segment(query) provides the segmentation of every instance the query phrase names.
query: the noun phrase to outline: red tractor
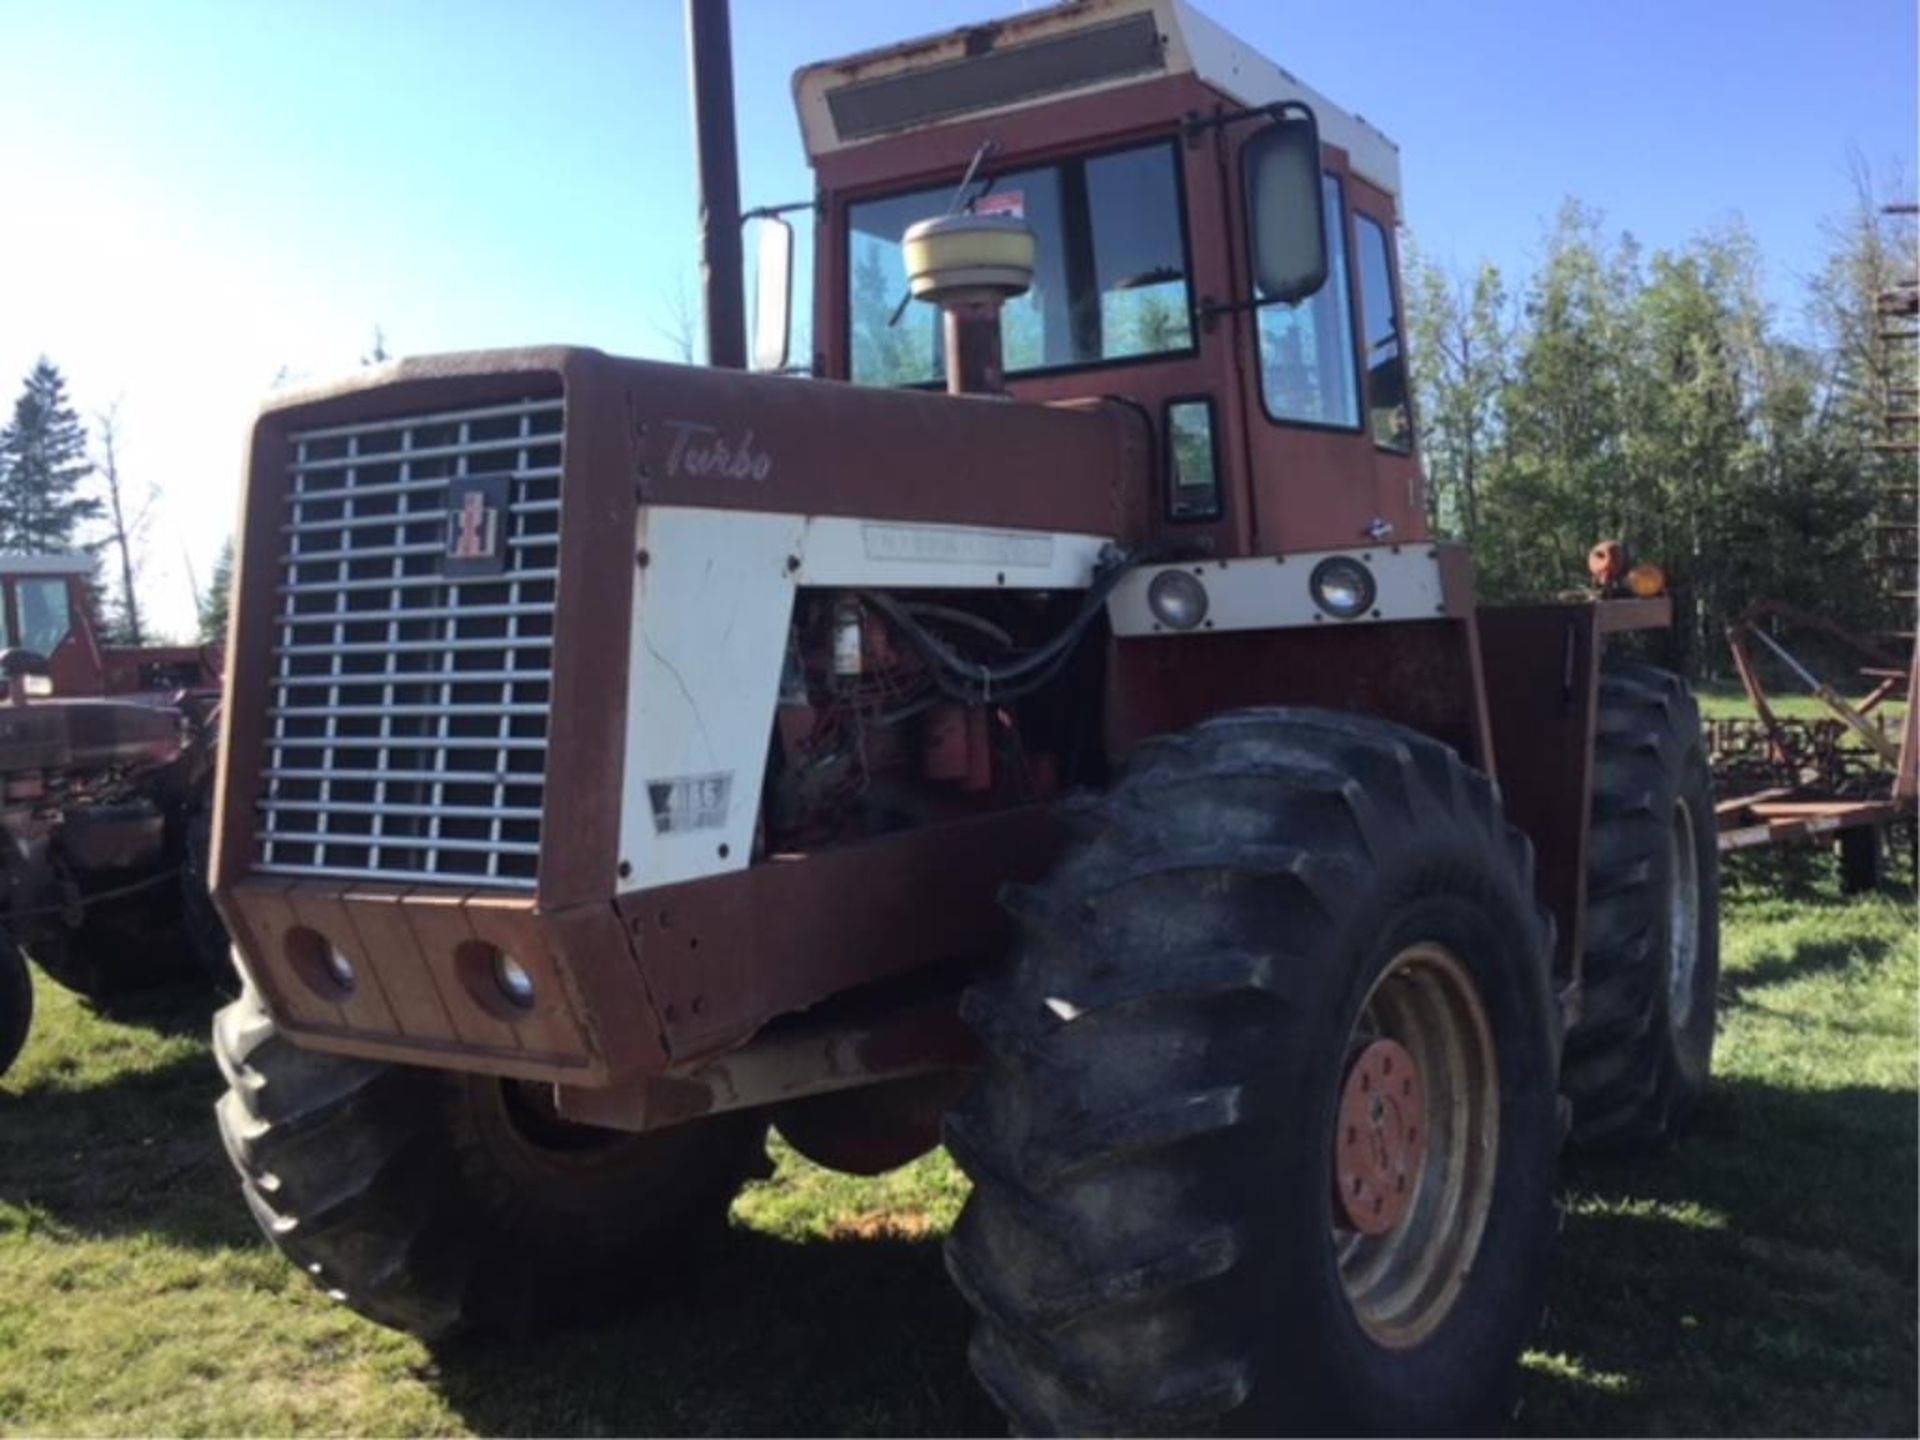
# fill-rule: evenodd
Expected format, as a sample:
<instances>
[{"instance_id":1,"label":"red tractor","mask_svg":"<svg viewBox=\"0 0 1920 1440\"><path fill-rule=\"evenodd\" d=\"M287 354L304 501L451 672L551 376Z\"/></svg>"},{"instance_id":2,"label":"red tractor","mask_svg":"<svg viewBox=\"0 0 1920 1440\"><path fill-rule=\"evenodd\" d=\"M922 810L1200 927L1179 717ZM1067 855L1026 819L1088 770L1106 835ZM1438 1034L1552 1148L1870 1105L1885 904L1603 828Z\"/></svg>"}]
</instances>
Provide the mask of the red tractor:
<instances>
[{"instance_id":1,"label":"red tractor","mask_svg":"<svg viewBox=\"0 0 1920 1440\"><path fill-rule=\"evenodd\" d=\"M1019 1430L1459 1431L1498 1423L1543 1303L1561 1143L1650 1144L1679 1128L1707 1079L1718 967L1714 830L1696 708L1680 679L1609 654L1615 636L1668 623L1662 596L1485 608L1466 552L1428 532L1397 302L1398 153L1390 141L1176 0L1088 0L802 70L794 87L817 184L811 377L745 373L723 9L693 4L716 369L549 348L413 359L271 402L252 438L218 799L215 887L249 985L215 1025L229 1088L218 1115L250 1205L274 1244L351 1307L434 1340L562 1315L589 1294L642 1293L763 1164L769 1126L821 1164L871 1174L945 1143L974 1184L946 1253L976 1320L973 1370ZM785 226L773 216L760 266L760 366L785 370Z\"/></svg>"},{"instance_id":2,"label":"red tractor","mask_svg":"<svg viewBox=\"0 0 1920 1440\"><path fill-rule=\"evenodd\" d=\"M11 1064L26 1039L33 1007L28 957L67 987L94 999L168 972L187 957L225 968L225 939L206 894L204 863L190 858L196 831L206 849L219 664L217 653L198 647L119 647L103 644L88 585L93 563L84 555L0 556L0 788L5 898L0 915L0 1074Z\"/></svg>"}]
</instances>

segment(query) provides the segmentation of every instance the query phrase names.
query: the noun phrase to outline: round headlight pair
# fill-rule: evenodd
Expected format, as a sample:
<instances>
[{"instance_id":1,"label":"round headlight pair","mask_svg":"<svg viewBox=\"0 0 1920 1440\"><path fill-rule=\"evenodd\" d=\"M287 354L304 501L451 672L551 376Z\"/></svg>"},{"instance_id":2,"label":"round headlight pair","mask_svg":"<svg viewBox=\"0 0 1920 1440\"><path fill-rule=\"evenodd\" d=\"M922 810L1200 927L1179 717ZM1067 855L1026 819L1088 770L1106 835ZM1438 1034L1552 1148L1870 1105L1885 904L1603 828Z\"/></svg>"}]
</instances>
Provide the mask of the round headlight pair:
<instances>
[{"instance_id":1,"label":"round headlight pair","mask_svg":"<svg viewBox=\"0 0 1920 1440\"><path fill-rule=\"evenodd\" d=\"M1309 588L1313 601L1324 613L1337 619L1356 619L1372 610L1377 598L1377 584L1366 564L1350 556L1336 555L1320 560L1309 576Z\"/></svg>"},{"instance_id":2,"label":"round headlight pair","mask_svg":"<svg viewBox=\"0 0 1920 1440\"><path fill-rule=\"evenodd\" d=\"M492 967L494 982L508 1002L519 1008L531 1008L535 998L535 984L529 972L509 954L501 950L494 955ZM357 982L357 974L352 961L335 947L327 945L324 964L330 977L343 993L353 991Z\"/></svg>"}]
</instances>

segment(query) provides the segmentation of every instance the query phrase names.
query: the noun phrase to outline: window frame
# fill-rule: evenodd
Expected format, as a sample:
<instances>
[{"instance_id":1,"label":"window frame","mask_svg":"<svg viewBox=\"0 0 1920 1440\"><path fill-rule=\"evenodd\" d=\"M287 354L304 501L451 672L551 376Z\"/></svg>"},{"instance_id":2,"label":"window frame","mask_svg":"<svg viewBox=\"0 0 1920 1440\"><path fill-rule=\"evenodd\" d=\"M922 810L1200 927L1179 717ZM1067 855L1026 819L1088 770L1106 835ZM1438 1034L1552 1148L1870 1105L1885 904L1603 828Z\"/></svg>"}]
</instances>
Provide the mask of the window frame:
<instances>
[{"instance_id":1,"label":"window frame","mask_svg":"<svg viewBox=\"0 0 1920 1440\"><path fill-rule=\"evenodd\" d=\"M1275 414L1269 399L1264 359L1261 352L1260 315L1265 310L1288 302L1258 299L1247 309L1251 320L1249 342L1254 350L1252 370L1262 412L1268 422L1278 427L1330 434L1353 435L1369 432L1365 375L1356 323L1361 313L1355 288L1354 241L1347 177L1323 167L1321 173L1323 184L1330 181L1338 192L1346 270L1348 351L1352 365L1357 421L1350 425L1281 417ZM1334 283L1334 266L1330 263L1326 287L1296 305L1309 303ZM1257 293L1249 255L1247 280L1250 296Z\"/></svg>"},{"instance_id":2,"label":"window frame","mask_svg":"<svg viewBox=\"0 0 1920 1440\"><path fill-rule=\"evenodd\" d=\"M1072 161L1089 163L1112 156L1164 147L1171 154L1189 334L1188 346L1092 361L1005 371L1008 385L1018 381L1118 369L1159 362L1193 359L1200 354L1202 320L1194 270L1185 157L1178 133L1170 131L1152 137L1022 160L974 177L995 184L1011 174L1054 167ZM939 180L843 197L838 204L840 240L835 261L842 300L839 331L845 357L845 382L874 390L943 391L947 382L944 374L910 384L884 385L855 378L852 300L852 210L858 206L900 198L921 190L939 188Z\"/></svg>"},{"instance_id":3,"label":"window frame","mask_svg":"<svg viewBox=\"0 0 1920 1440\"><path fill-rule=\"evenodd\" d=\"M1219 422L1220 409L1216 396L1210 393L1195 392L1174 394L1167 397L1161 404L1161 424L1162 436L1160 445L1163 497L1163 515L1166 523L1181 525L1217 525L1228 516L1226 468L1222 451L1224 438ZM1212 439L1211 451L1215 504L1209 512L1181 515L1174 512L1175 499L1172 413L1175 406L1203 403L1207 409L1209 432Z\"/></svg>"},{"instance_id":4,"label":"window frame","mask_svg":"<svg viewBox=\"0 0 1920 1440\"><path fill-rule=\"evenodd\" d=\"M57 592L64 615L63 627L57 637L43 649L32 651L50 660L55 652L76 632L75 594L69 575L22 575L14 577L9 581L11 630L18 648L27 648L27 608L25 601L27 587L38 585L51 592Z\"/></svg>"},{"instance_id":5,"label":"window frame","mask_svg":"<svg viewBox=\"0 0 1920 1440\"><path fill-rule=\"evenodd\" d=\"M1412 457L1416 449L1416 434L1404 313L1404 302L1397 265L1397 250L1392 227L1367 211L1355 209L1353 215L1355 233L1358 238L1362 222L1371 226L1379 235L1384 249L1387 295L1403 378L1403 408L1406 414L1406 445L1400 446L1382 443L1373 429L1371 384L1372 370L1363 354L1360 359L1366 402L1363 419L1374 447L1381 452L1398 457ZM1368 327L1364 279L1361 284L1360 339L1365 342Z\"/></svg>"}]
</instances>

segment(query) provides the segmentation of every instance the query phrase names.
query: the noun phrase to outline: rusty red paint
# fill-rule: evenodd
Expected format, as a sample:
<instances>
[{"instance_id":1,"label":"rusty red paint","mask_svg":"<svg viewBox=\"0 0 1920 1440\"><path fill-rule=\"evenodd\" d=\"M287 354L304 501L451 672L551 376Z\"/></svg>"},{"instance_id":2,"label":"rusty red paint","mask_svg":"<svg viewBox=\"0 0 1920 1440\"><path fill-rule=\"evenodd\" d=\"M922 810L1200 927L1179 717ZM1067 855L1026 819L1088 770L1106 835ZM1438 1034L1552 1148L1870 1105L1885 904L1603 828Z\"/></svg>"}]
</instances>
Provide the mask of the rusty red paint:
<instances>
[{"instance_id":1,"label":"rusty red paint","mask_svg":"<svg viewBox=\"0 0 1920 1440\"><path fill-rule=\"evenodd\" d=\"M1577 1003L1578 964L1583 948L1588 824L1591 796L1599 653L1596 606L1584 603L1482 608L1476 622L1485 665L1487 705L1507 818L1533 840L1536 894L1557 920L1554 975L1569 1003Z\"/></svg>"},{"instance_id":2,"label":"rusty red paint","mask_svg":"<svg viewBox=\"0 0 1920 1440\"><path fill-rule=\"evenodd\" d=\"M1352 1061L1344 1082L1335 1135L1335 1184L1339 1203L1350 1227L1366 1235L1383 1235L1394 1229L1408 1213L1416 1197L1429 1143L1426 1087L1414 1057L1404 1046L1387 1037L1371 1041Z\"/></svg>"}]
</instances>

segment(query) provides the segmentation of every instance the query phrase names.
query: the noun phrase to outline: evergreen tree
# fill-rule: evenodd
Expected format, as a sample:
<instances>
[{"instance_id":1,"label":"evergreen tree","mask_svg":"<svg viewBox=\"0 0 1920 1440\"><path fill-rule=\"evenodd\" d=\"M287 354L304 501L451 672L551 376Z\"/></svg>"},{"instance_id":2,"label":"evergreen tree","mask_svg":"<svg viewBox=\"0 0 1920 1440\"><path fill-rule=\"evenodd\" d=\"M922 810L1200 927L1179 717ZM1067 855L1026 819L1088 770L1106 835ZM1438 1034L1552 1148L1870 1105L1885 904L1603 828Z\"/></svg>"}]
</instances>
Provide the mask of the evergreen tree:
<instances>
[{"instance_id":1,"label":"evergreen tree","mask_svg":"<svg viewBox=\"0 0 1920 1440\"><path fill-rule=\"evenodd\" d=\"M50 361L42 356L28 376L9 423L0 433L0 550L21 553L63 552L74 547L76 527L102 513L100 500L80 493L80 485L92 472L85 429L67 397L64 378Z\"/></svg>"},{"instance_id":2,"label":"evergreen tree","mask_svg":"<svg viewBox=\"0 0 1920 1440\"><path fill-rule=\"evenodd\" d=\"M204 644L225 645L229 619L230 596L234 572L234 543L229 537L222 545L217 555L209 584L199 601L199 639Z\"/></svg>"}]
</instances>

